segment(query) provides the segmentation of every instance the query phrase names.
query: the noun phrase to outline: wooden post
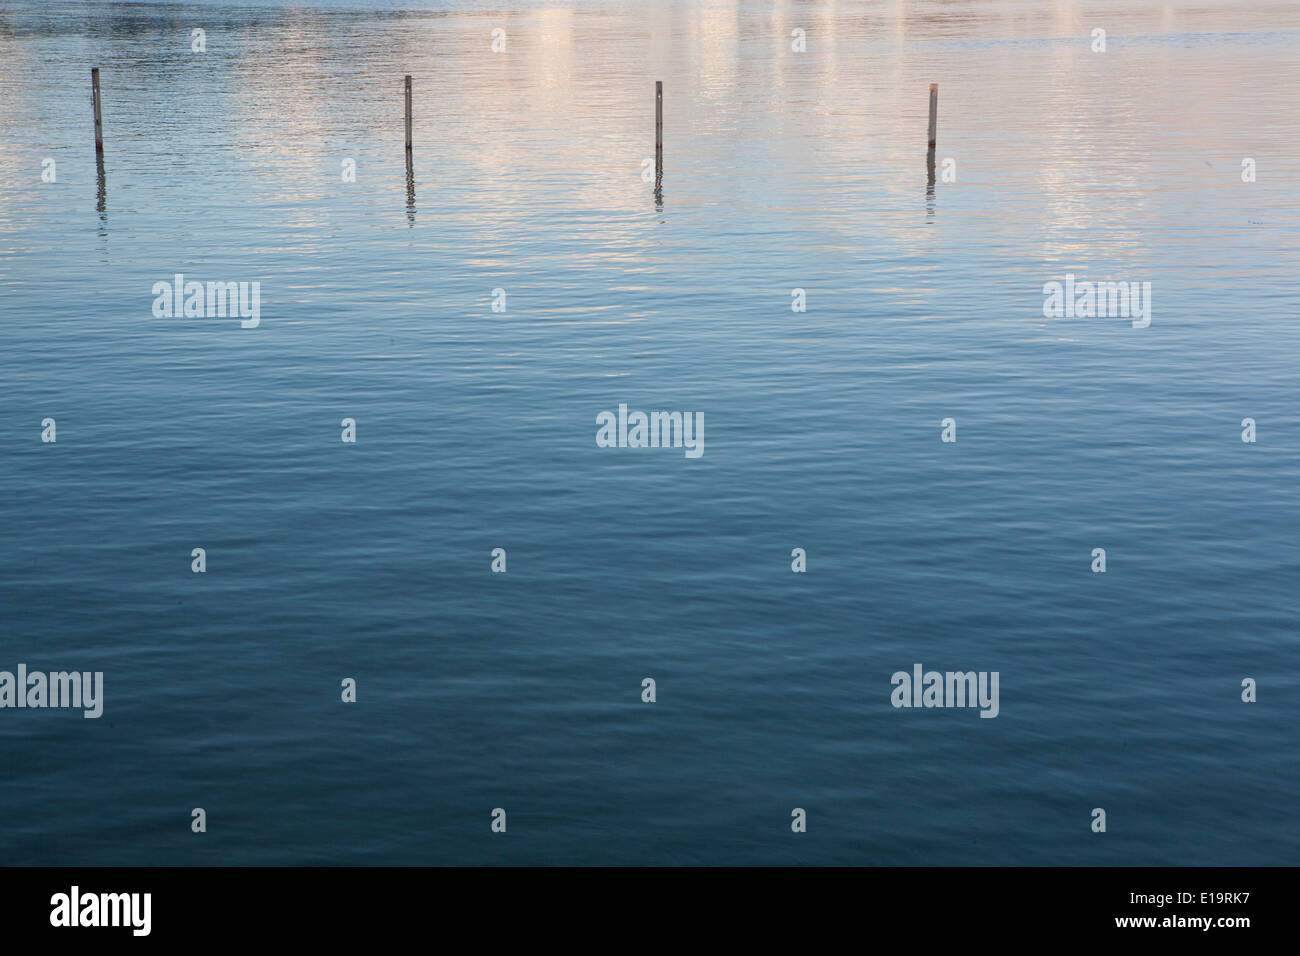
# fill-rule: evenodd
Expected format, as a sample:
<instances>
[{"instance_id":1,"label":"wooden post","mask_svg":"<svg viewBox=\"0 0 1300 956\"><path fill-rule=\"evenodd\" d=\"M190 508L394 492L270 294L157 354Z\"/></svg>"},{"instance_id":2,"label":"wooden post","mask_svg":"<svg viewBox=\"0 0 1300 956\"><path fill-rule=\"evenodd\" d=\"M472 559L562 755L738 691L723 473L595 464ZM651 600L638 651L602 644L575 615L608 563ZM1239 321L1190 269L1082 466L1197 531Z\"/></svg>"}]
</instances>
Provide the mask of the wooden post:
<instances>
[{"instance_id":1,"label":"wooden post","mask_svg":"<svg viewBox=\"0 0 1300 956\"><path fill-rule=\"evenodd\" d=\"M662 81L656 81L656 176L658 180L662 177L663 161L663 143L662 139L663 117L663 85Z\"/></svg>"},{"instance_id":2,"label":"wooden post","mask_svg":"<svg viewBox=\"0 0 1300 956\"><path fill-rule=\"evenodd\" d=\"M411 77L409 74L405 76L405 148L407 153L410 154L412 150L412 88Z\"/></svg>"},{"instance_id":3,"label":"wooden post","mask_svg":"<svg viewBox=\"0 0 1300 956\"><path fill-rule=\"evenodd\" d=\"M930 84L929 109L928 147L930 151L936 150L938 85L934 83Z\"/></svg>"},{"instance_id":4,"label":"wooden post","mask_svg":"<svg viewBox=\"0 0 1300 956\"><path fill-rule=\"evenodd\" d=\"M92 68L91 72L92 84L92 97L94 124L95 143L97 160L102 163L103 153L103 139L99 68Z\"/></svg>"},{"instance_id":5,"label":"wooden post","mask_svg":"<svg viewBox=\"0 0 1300 956\"><path fill-rule=\"evenodd\" d=\"M937 128L937 109L938 85L933 83L930 86L929 109L928 144L927 153L927 174L928 194L933 195L935 179Z\"/></svg>"}]
</instances>

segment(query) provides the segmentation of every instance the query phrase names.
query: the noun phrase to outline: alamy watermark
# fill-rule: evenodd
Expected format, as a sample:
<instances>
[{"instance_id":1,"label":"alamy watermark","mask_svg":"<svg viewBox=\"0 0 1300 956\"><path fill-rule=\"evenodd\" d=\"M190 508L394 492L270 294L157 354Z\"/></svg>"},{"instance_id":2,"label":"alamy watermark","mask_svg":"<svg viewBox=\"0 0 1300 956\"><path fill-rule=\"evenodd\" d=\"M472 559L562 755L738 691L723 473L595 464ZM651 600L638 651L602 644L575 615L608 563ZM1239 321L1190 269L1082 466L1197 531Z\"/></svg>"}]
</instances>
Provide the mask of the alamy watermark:
<instances>
[{"instance_id":1,"label":"alamy watermark","mask_svg":"<svg viewBox=\"0 0 1300 956\"><path fill-rule=\"evenodd\" d=\"M78 885L72 885L68 893L56 893L51 898L50 924L54 927L129 927L136 937L148 936L151 931L151 893L83 893Z\"/></svg>"},{"instance_id":2,"label":"alamy watermark","mask_svg":"<svg viewBox=\"0 0 1300 956\"><path fill-rule=\"evenodd\" d=\"M16 673L0 670L0 708L82 708L86 719L100 718L103 711L103 672L29 672L25 663L18 663Z\"/></svg>"},{"instance_id":3,"label":"alamy watermark","mask_svg":"<svg viewBox=\"0 0 1300 956\"><path fill-rule=\"evenodd\" d=\"M980 707L980 718L996 718L1000 712L999 693L999 672L952 672L924 671L921 663L915 663L911 674L904 671L895 672L890 679L895 688L891 694L891 705L896 708L925 707Z\"/></svg>"},{"instance_id":4,"label":"alamy watermark","mask_svg":"<svg viewBox=\"0 0 1300 956\"><path fill-rule=\"evenodd\" d=\"M256 328L260 322L260 281L214 282L185 281L184 274L175 274L173 282L159 281L152 286L151 293L156 297L151 311L156 318L184 317L189 318L241 317L241 328Z\"/></svg>"},{"instance_id":5,"label":"alamy watermark","mask_svg":"<svg viewBox=\"0 0 1300 956\"><path fill-rule=\"evenodd\" d=\"M1146 328L1151 324L1152 282L1102 281L1077 280L1073 274L1067 274L1062 281L1052 280L1045 283L1042 290L1045 297L1042 314L1047 318L1097 317L1102 318L1132 318L1132 328Z\"/></svg>"},{"instance_id":6,"label":"alamy watermark","mask_svg":"<svg viewBox=\"0 0 1300 956\"><path fill-rule=\"evenodd\" d=\"M596 446L603 448L685 448L685 458L698 459L704 454L703 412L656 411L648 413L640 411L628 412L627 404L619 403L617 415L609 410L598 412L595 423L599 426L596 436Z\"/></svg>"}]
</instances>

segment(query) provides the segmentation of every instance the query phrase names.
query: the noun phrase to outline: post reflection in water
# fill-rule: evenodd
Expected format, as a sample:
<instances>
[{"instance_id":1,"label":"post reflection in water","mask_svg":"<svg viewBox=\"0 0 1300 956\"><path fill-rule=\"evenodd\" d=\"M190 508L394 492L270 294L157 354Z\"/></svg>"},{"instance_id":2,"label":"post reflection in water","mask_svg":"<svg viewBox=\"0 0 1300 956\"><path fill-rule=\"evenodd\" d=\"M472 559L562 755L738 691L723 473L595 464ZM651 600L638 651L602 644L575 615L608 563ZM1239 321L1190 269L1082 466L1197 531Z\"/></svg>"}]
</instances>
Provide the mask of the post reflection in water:
<instances>
[{"instance_id":1,"label":"post reflection in water","mask_svg":"<svg viewBox=\"0 0 1300 956\"><path fill-rule=\"evenodd\" d=\"M412 152L406 151L406 191L407 197L406 210L408 226L414 227L416 209L415 202L415 187Z\"/></svg>"},{"instance_id":2,"label":"post reflection in water","mask_svg":"<svg viewBox=\"0 0 1300 956\"><path fill-rule=\"evenodd\" d=\"M926 194L927 222L932 220L935 212L935 149L932 145L927 152L927 181Z\"/></svg>"},{"instance_id":3,"label":"post reflection in water","mask_svg":"<svg viewBox=\"0 0 1300 956\"><path fill-rule=\"evenodd\" d=\"M102 156L97 157L97 203L96 208L100 215L101 221L106 221L106 177Z\"/></svg>"}]
</instances>

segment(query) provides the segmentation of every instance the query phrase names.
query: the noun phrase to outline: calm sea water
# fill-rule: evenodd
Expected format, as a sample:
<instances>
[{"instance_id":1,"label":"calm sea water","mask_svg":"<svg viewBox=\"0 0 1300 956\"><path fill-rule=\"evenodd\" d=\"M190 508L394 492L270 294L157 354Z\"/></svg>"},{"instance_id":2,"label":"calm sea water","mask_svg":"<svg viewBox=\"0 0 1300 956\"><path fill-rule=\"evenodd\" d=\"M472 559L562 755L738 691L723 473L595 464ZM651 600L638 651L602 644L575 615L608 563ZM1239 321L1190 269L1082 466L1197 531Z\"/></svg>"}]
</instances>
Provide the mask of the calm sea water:
<instances>
[{"instance_id":1,"label":"calm sea water","mask_svg":"<svg viewBox=\"0 0 1300 956\"><path fill-rule=\"evenodd\" d=\"M1300 853L1298 577L1300 176L1300 10L1284 2L632 3L404 8L355 1L309 5L4 2L0 29L0 669L104 671L104 717L65 710L0 710L0 855L9 863L74 864L798 864L1295 864ZM595 414L619 405L703 412L706 453L597 448ZM1044 319L1042 284L1066 275L1153 283L1151 327L1113 319ZM1000 672L1000 715L891 707L892 673L925 668ZM261 326L224 318L154 318L152 284L188 278L261 282ZM939 159L953 158L958 179L927 191L924 150L929 82L939 83ZM665 81L663 194L640 175L654 148L654 80ZM98 202L89 67L102 68L106 182ZM414 78L414 189L408 194L403 153L402 75ZM207 810L208 833L189 831L193 807ZM1107 833L1090 832L1092 808L1108 811ZM807 549L807 574L790 572L794 547ZM807 834L790 832L794 807L807 809ZM489 831L495 807L508 811L508 833ZM193 548L206 548L207 573L190 573ZM1240 701L1244 677L1258 681L1258 703ZM344 677L358 681L357 703L340 702ZM1257 420L1258 442L1241 442L1242 418ZM507 549L508 573L488 569L496 547ZM1089 571L1095 547L1107 549L1107 573ZM342 418L356 419L357 443L340 441ZM945 417L957 420L958 442L939 441Z\"/></svg>"}]
</instances>

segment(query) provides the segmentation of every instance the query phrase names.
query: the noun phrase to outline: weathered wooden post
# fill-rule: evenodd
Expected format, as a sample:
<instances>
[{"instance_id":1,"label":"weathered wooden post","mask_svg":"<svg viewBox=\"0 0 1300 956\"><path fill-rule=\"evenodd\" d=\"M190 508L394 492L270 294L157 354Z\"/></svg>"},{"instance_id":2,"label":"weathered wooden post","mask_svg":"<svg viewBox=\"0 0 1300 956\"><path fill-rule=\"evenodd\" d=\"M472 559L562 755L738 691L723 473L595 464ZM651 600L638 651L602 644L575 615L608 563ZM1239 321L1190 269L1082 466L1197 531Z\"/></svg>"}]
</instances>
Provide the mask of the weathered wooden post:
<instances>
[{"instance_id":1,"label":"weathered wooden post","mask_svg":"<svg viewBox=\"0 0 1300 956\"><path fill-rule=\"evenodd\" d=\"M934 182L937 138L937 110L938 86L935 82L930 84L927 164L929 181L932 187Z\"/></svg>"},{"instance_id":2,"label":"weathered wooden post","mask_svg":"<svg viewBox=\"0 0 1300 956\"><path fill-rule=\"evenodd\" d=\"M656 81L656 181L661 180L663 167L663 141L662 137L663 121L663 81Z\"/></svg>"},{"instance_id":3,"label":"weathered wooden post","mask_svg":"<svg viewBox=\"0 0 1300 956\"><path fill-rule=\"evenodd\" d=\"M936 149L937 134L937 109L938 87L937 83L931 83L930 87L929 110L928 147L932 151Z\"/></svg>"},{"instance_id":4,"label":"weathered wooden post","mask_svg":"<svg viewBox=\"0 0 1300 956\"><path fill-rule=\"evenodd\" d=\"M103 138L99 68L92 68L91 72L92 84L92 97L95 143L97 160L102 164L103 154Z\"/></svg>"},{"instance_id":5,"label":"weathered wooden post","mask_svg":"<svg viewBox=\"0 0 1300 956\"><path fill-rule=\"evenodd\" d=\"M411 153L412 149L412 79L409 74L405 76L405 148L408 158Z\"/></svg>"}]
</instances>

